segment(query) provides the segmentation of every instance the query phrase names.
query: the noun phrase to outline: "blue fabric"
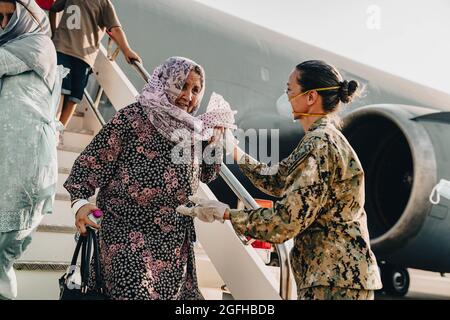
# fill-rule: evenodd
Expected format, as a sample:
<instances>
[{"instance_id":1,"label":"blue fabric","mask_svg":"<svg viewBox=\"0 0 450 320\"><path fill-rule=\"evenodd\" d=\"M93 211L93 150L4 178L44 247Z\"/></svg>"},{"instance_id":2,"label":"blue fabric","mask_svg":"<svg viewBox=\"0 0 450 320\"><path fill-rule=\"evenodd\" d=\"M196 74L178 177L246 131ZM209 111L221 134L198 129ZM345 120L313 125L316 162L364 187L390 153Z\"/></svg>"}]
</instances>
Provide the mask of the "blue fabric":
<instances>
[{"instance_id":1,"label":"blue fabric","mask_svg":"<svg viewBox=\"0 0 450 320\"><path fill-rule=\"evenodd\" d=\"M26 230L6 232L7 233L0 232L0 299L6 299L8 300L17 298L17 284L15 272L13 268L14 263L23 253L30 244L32 239L32 234L35 228L31 228Z\"/></svg>"},{"instance_id":2,"label":"blue fabric","mask_svg":"<svg viewBox=\"0 0 450 320\"><path fill-rule=\"evenodd\" d=\"M63 73L63 68L59 65L53 92L49 90L42 78L30 70L26 64L15 56L0 47L0 76L4 79L2 92L0 94L0 156L0 232L6 232L16 230L24 230L36 225L44 214L52 213L52 209L56 187L57 175L57 152L56 148L57 132L61 124L56 120L56 113L60 95L60 91Z\"/></svg>"},{"instance_id":3,"label":"blue fabric","mask_svg":"<svg viewBox=\"0 0 450 320\"><path fill-rule=\"evenodd\" d=\"M71 70L69 74L63 79L62 89L63 89L62 93L67 96L76 103L80 103L82 100L84 94L84 90L87 84L89 76L91 72L90 66L82 60L78 58L59 52L57 52L57 57L58 65L62 65L67 68Z\"/></svg>"}]
</instances>

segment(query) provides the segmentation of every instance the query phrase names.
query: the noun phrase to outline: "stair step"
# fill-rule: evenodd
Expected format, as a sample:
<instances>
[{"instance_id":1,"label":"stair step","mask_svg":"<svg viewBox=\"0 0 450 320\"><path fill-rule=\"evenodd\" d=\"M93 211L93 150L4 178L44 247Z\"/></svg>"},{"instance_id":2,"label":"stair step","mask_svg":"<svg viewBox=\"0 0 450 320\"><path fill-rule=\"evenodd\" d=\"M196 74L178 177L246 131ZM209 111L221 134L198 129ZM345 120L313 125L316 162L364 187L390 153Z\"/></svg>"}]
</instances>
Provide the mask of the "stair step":
<instances>
[{"instance_id":1,"label":"stair step","mask_svg":"<svg viewBox=\"0 0 450 320\"><path fill-rule=\"evenodd\" d=\"M64 143L59 145L70 147L81 148L83 149L90 143L94 136L94 132L92 130L81 129L77 129L73 130L65 130L62 137L61 141Z\"/></svg>"},{"instance_id":2,"label":"stair step","mask_svg":"<svg viewBox=\"0 0 450 320\"><path fill-rule=\"evenodd\" d=\"M62 145L58 145L57 150L59 151L75 153L80 154L84 149L84 148L73 146ZM64 167L66 166L61 166Z\"/></svg>"},{"instance_id":3,"label":"stair step","mask_svg":"<svg viewBox=\"0 0 450 320\"><path fill-rule=\"evenodd\" d=\"M76 111L68 124L66 128L67 130L78 129L83 128L84 126L84 114L85 113Z\"/></svg>"},{"instance_id":4,"label":"stair step","mask_svg":"<svg viewBox=\"0 0 450 320\"><path fill-rule=\"evenodd\" d=\"M201 292L205 299L206 300L224 300L223 298L224 293L219 286L219 288L214 288L198 286Z\"/></svg>"},{"instance_id":5,"label":"stair step","mask_svg":"<svg viewBox=\"0 0 450 320\"><path fill-rule=\"evenodd\" d=\"M58 217L63 216L70 215L71 209L71 205L70 201L55 199L55 201L53 207L53 214L48 215L44 216L44 220L48 218L49 219L53 219L54 216Z\"/></svg>"},{"instance_id":6,"label":"stair step","mask_svg":"<svg viewBox=\"0 0 450 320\"><path fill-rule=\"evenodd\" d=\"M18 285L18 295L17 300L57 300L59 297L59 290L58 279L67 271L71 264L67 262L26 261L26 260L14 263L14 268L16 272ZM206 300L223 300L225 291L220 287L208 287L199 285L199 288ZM79 275L79 268L77 271Z\"/></svg>"},{"instance_id":7,"label":"stair step","mask_svg":"<svg viewBox=\"0 0 450 320\"><path fill-rule=\"evenodd\" d=\"M72 226L58 225L42 224L42 223L38 226L37 231L40 232L59 233L66 233L73 234L77 232L77 231L76 227Z\"/></svg>"},{"instance_id":8,"label":"stair step","mask_svg":"<svg viewBox=\"0 0 450 320\"><path fill-rule=\"evenodd\" d=\"M58 146L57 150L58 162L59 167L70 168L74 165L73 164L79 155L82 151L82 149L78 148L71 148L64 146Z\"/></svg>"},{"instance_id":9,"label":"stair step","mask_svg":"<svg viewBox=\"0 0 450 320\"><path fill-rule=\"evenodd\" d=\"M72 133L84 135L93 136L95 135L95 132L93 130L81 128L76 128L74 129L67 129L63 131L66 133Z\"/></svg>"},{"instance_id":10,"label":"stair step","mask_svg":"<svg viewBox=\"0 0 450 320\"><path fill-rule=\"evenodd\" d=\"M58 173L61 174L65 174L69 175L71 171L71 170L72 169L68 168L59 167L58 169Z\"/></svg>"},{"instance_id":11,"label":"stair step","mask_svg":"<svg viewBox=\"0 0 450 320\"><path fill-rule=\"evenodd\" d=\"M65 272L65 270L46 271L44 270L40 271L30 270L17 270L16 274L18 286L18 293L17 300L59 300L59 279Z\"/></svg>"},{"instance_id":12,"label":"stair step","mask_svg":"<svg viewBox=\"0 0 450 320\"><path fill-rule=\"evenodd\" d=\"M71 202L70 195L68 194L57 193L55 196L55 200L64 201L65 201L69 202L69 206L70 204L70 200Z\"/></svg>"},{"instance_id":13,"label":"stair step","mask_svg":"<svg viewBox=\"0 0 450 320\"><path fill-rule=\"evenodd\" d=\"M68 262L71 260L76 244L74 238L74 233L67 233L47 232L36 231L34 234L30 245L20 258L18 262L25 261L61 262Z\"/></svg>"},{"instance_id":14,"label":"stair step","mask_svg":"<svg viewBox=\"0 0 450 320\"><path fill-rule=\"evenodd\" d=\"M70 202L61 200L56 200L53 207L53 213L45 215L42 220L41 225L53 225L69 227L74 227L75 220L73 215L71 211Z\"/></svg>"},{"instance_id":15,"label":"stair step","mask_svg":"<svg viewBox=\"0 0 450 320\"><path fill-rule=\"evenodd\" d=\"M76 231L74 228L69 232L68 228L65 227L64 233L58 232L53 232L56 230L43 230L39 227L38 231L34 233L32 241L29 247L17 262L18 263L33 262L38 261L44 263L68 263L72 256L75 246L74 235ZM223 283L218 275L216 270L207 256L196 254L197 267L199 280L199 285L206 287L220 287ZM50 226L55 229L59 226Z\"/></svg>"},{"instance_id":16,"label":"stair step","mask_svg":"<svg viewBox=\"0 0 450 320\"><path fill-rule=\"evenodd\" d=\"M55 200L58 201L64 201L68 203L68 204L70 208L70 205L71 199L69 194L67 193L68 194L57 193L55 196ZM97 196L98 192L98 190L97 190L94 196L93 196L88 199L87 200L92 203L96 203Z\"/></svg>"},{"instance_id":17,"label":"stair step","mask_svg":"<svg viewBox=\"0 0 450 320\"><path fill-rule=\"evenodd\" d=\"M14 269L18 271L26 270L29 271L52 271L65 272L71 264L67 262L49 262L43 261L45 262L39 261L21 261L19 262L14 263Z\"/></svg>"},{"instance_id":18,"label":"stair step","mask_svg":"<svg viewBox=\"0 0 450 320\"><path fill-rule=\"evenodd\" d=\"M196 265L197 275L199 286L211 288L220 288L223 282L218 272L208 257L204 252L198 252L194 247Z\"/></svg>"},{"instance_id":19,"label":"stair step","mask_svg":"<svg viewBox=\"0 0 450 320\"><path fill-rule=\"evenodd\" d=\"M67 190L63 187L63 185L67 179L68 178L68 174L64 174L60 173L58 175L57 185L57 189L56 190L57 194L68 194Z\"/></svg>"}]
</instances>

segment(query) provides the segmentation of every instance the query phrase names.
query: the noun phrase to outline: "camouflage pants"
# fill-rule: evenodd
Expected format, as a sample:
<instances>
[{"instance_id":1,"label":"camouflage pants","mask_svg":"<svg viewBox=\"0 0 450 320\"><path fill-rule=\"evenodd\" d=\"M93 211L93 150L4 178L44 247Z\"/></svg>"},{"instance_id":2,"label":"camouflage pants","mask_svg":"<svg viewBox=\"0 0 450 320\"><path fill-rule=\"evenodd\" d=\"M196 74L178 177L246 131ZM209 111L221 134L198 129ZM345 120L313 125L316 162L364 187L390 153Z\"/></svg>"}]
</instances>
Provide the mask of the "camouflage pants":
<instances>
[{"instance_id":1,"label":"camouflage pants","mask_svg":"<svg viewBox=\"0 0 450 320\"><path fill-rule=\"evenodd\" d=\"M298 300L374 300L374 290L364 290L344 288L320 286L306 288L298 291Z\"/></svg>"}]
</instances>

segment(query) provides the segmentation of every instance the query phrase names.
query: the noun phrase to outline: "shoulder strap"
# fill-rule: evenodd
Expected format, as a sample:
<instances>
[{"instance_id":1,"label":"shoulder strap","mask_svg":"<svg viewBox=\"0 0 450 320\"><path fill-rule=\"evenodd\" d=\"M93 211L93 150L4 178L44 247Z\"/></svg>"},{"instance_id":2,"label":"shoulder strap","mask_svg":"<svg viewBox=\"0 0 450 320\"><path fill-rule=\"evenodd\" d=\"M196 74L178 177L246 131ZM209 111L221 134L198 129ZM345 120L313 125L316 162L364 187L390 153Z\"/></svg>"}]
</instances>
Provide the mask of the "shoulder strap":
<instances>
[{"instance_id":1,"label":"shoulder strap","mask_svg":"<svg viewBox=\"0 0 450 320\"><path fill-rule=\"evenodd\" d=\"M90 260L92 249L92 237L89 226L88 228L87 226L87 235L85 238L85 243L82 248L81 265L80 271L81 273L81 283L82 291L86 290L88 284L89 276L89 268Z\"/></svg>"},{"instance_id":2,"label":"shoulder strap","mask_svg":"<svg viewBox=\"0 0 450 320\"><path fill-rule=\"evenodd\" d=\"M99 249L97 236L95 231L91 229L94 250L93 251L94 267L96 283L96 288L101 291L103 290L103 280L100 268L100 266Z\"/></svg>"},{"instance_id":3,"label":"shoulder strap","mask_svg":"<svg viewBox=\"0 0 450 320\"><path fill-rule=\"evenodd\" d=\"M96 233L94 229L87 227L87 237L84 238L86 242L83 246L82 255L81 267L82 287L85 291L88 285L91 256L92 256L95 275L96 285L96 289L102 292L103 290L103 280L102 275L100 269L100 264L98 243Z\"/></svg>"},{"instance_id":4,"label":"shoulder strap","mask_svg":"<svg viewBox=\"0 0 450 320\"><path fill-rule=\"evenodd\" d=\"M75 249L71 262L71 266L76 266L78 257L79 255L80 250L86 239L85 237L81 236L80 236Z\"/></svg>"}]
</instances>

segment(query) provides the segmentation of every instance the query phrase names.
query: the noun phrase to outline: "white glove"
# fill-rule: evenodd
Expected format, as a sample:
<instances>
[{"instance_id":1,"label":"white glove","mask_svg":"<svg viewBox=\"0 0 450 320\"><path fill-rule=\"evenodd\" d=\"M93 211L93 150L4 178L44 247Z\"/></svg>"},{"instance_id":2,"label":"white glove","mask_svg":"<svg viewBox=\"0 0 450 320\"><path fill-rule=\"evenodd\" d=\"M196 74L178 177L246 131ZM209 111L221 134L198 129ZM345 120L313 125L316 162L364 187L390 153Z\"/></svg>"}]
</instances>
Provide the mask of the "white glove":
<instances>
[{"instance_id":1,"label":"white glove","mask_svg":"<svg viewBox=\"0 0 450 320\"><path fill-rule=\"evenodd\" d=\"M225 132L225 143L224 148L227 155L234 153L233 156L235 160L238 164L242 162L241 161L242 157L247 154L238 146L239 142L234 136L230 129L226 129ZM258 163L255 159L248 155L248 157L250 161L250 163Z\"/></svg>"},{"instance_id":2,"label":"white glove","mask_svg":"<svg viewBox=\"0 0 450 320\"><path fill-rule=\"evenodd\" d=\"M230 129L226 129L225 132L225 146L224 144L225 151L227 155L232 153L237 146L239 142L234 136Z\"/></svg>"},{"instance_id":3,"label":"white glove","mask_svg":"<svg viewBox=\"0 0 450 320\"><path fill-rule=\"evenodd\" d=\"M190 196L189 200L195 203L197 206L190 208L183 205L176 208L176 211L179 213L187 216L196 217L201 221L210 223L216 220L220 221L222 224L224 221L224 216L225 212L229 207L228 205L218 201L214 200L203 199L198 197Z\"/></svg>"},{"instance_id":4,"label":"white glove","mask_svg":"<svg viewBox=\"0 0 450 320\"><path fill-rule=\"evenodd\" d=\"M243 150L238 147L239 142L234 136L230 129L226 129L225 132L225 145L224 143L225 153L228 155L234 152L236 152L238 161L245 153Z\"/></svg>"}]
</instances>

